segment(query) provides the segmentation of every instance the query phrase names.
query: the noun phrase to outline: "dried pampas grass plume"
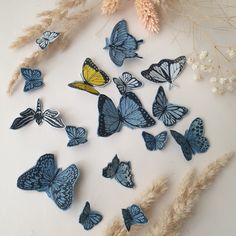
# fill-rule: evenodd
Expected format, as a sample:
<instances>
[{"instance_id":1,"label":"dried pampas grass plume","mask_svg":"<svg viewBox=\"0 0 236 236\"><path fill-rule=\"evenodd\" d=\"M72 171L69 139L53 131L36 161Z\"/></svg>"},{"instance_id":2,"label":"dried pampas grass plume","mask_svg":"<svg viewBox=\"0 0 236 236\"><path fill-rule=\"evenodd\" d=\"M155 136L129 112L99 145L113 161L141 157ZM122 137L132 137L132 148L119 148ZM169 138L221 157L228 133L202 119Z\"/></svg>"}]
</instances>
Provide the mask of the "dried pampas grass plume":
<instances>
[{"instance_id":1,"label":"dried pampas grass plume","mask_svg":"<svg viewBox=\"0 0 236 236\"><path fill-rule=\"evenodd\" d=\"M139 205L146 215L148 216L153 205L158 199L161 196L167 191L167 180L166 178L163 178L156 180L148 190L144 193L140 199L135 202L138 206ZM117 218L113 221L112 225L108 226L104 234L104 236L125 236L129 234L126 229L123 222L123 219ZM132 233L137 227L133 227L130 232Z\"/></svg>"},{"instance_id":2,"label":"dried pampas grass plume","mask_svg":"<svg viewBox=\"0 0 236 236\"><path fill-rule=\"evenodd\" d=\"M178 235L182 227L186 220L191 214L193 208L199 200L201 193L208 188L210 184L214 181L216 177L226 164L230 161L233 156L233 153L229 153L224 155L220 158L212 163L196 177L194 171L190 172L184 179L180 186L180 189L178 193L176 198L172 204L162 216L161 216L159 224L152 227L149 232L148 236L174 236Z\"/></svg>"},{"instance_id":3,"label":"dried pampas grass plume","mask_svg":"<svg viewBox=\"0 0 236 236\"><path fill-rule=\"evenodd\" d=\"M102 9L101 7L102 13L103 14L107 15L111 15L113 14L117 11L119 6L120 0L103 0L102 5Z\"/></svg>"}]
</instances>

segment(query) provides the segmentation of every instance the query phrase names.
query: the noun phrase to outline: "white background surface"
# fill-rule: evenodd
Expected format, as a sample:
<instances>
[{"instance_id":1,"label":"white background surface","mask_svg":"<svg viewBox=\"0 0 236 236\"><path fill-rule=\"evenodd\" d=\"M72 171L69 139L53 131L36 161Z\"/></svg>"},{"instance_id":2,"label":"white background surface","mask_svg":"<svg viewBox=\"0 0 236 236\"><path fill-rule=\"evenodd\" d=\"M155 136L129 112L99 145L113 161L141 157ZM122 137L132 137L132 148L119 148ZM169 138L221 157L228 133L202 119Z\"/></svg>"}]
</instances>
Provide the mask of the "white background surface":
<instances>
[{"instance_id":1,"label":"white background surface","mask_svg":"<svg viewBox=\"0 0 236 236\"><path fill-rule=\"evenodd\" d=\"M119 14L111 18L107 18L98 14L93 16L78 34L70 48L63 53L59 52L49 60L41 63L40 68L44 73L45 86L41 89L29 94L22 93L23 86L22 79L17 90L12 97L7 96L6 91L8 83L16 67L26 55L30 55L32 51L37 49L35 43L15 52L7 47L20 34L23 28L37 22L36 14L42 10L53 7L55 1L17 0L0 0L0 27L1 31L0 50L0 72L1 76L0 97L1 116L0 129L0 187L1 191L0 218L0 236L42 236L49 235L66 236L89 235L94 236L100 235L113 218L121 215L121 208L131 205L149 186L153 180L160 176L168 176L170 180L170 189L156 206L153 212L156 220L166 206L172 201L179 182L184 175L193 167L201 169L224 153L235 149L235 122L236 118L235 95L230 95L223 97L217 97L211 94L208 82L197 83L192 79L193 75L188 68L177 81L179 88L174 89L168 94L169 100L187 106L190 110L189 115L176 125L175 129L182 132L187 128L192 120L198 116L205 120L206 134L210 141L211 146L208 153L194 156L192 162L186 162L178 146L171 137L165 150L161 152L150 152L146 150L141 135L142 130L131 130L124 127L121 132L108 138L97 137L98 116L97 111L97 97L86 93L69 88L67 84L75 80L80 80L81 67L85 57L90 57L112 77L118 76L124 71L131 72L145 83L144 87L136 92L145 107L151 114L151 105L157 90L158 86L141 78L140 71L163 58L172 58L191 52L191 43L186 38L181 47L173 42L173 32L166 28L158 35L149 35L137 21L136 14L131 4ZM235 159L223 172L211 188L203 194L201 200L192 217L183 229L182 236L212 235L216 236L229 235L236 235L235 215L236 209L235 203L236 195L235 177L236 165ZM76 163L81 170L81 177L75 189L75 198L71 208L65 212L58 209L52 201L43 193L22 191L16 187L16 181L19 175L36 163L37 159L45 153L54 153L59 167L66 168L69 164ZM72 148L66 148L67 138L64 129L55 129L45 124L39 127L34 123L16 131L8 129L17 115L27 107L35 107L37 98L41 98L45 108L55 108L60 111L66 124L86 127L88 131L88 144ZM111 63L107 51L103 50L105 37L110 35L113 25L123 18L128 21L130 31L136 38L146 40L138 52L144 59L129 60L122 68L118 68ZM136 186L134 190L124 188L113 180L106 179L101 176L102 170L116 153L121 160L131 160ZM86 200L90 201L92 207L103 214L104 219L99 225L89 232L85 232L77 220ZM113 83L99 91L109 95L117 105L119 99L119 94ZM151 133L156 134L166 129L159 121L156 126L149 129Z\"/></svg>"}]
</instances>

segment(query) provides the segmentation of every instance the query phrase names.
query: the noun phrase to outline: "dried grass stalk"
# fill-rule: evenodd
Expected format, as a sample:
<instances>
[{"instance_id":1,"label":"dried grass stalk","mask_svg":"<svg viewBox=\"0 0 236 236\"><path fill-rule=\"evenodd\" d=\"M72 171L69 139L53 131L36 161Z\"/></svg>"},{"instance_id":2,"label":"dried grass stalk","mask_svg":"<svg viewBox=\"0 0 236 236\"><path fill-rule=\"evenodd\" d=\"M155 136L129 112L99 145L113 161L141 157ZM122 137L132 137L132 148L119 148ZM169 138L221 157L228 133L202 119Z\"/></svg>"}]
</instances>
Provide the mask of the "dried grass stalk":
<instances>
[{"instance_id":1,"label":"dried grass stalk","mask_svg":"<svg viewBox=\"0 0 236 236\"><path fill-rule=\"evenodd\" d=\"M153 205L158 199L159 197L167 191L167 180L166 178L162 178L157 180L152 184L152 185L142 196L137 202L136 200L136 204L140 206L143 211L144 211L145 215L149 215L150 210ZM107 228L104 234L104 236L124 236L128 235L128 233L124 225L123 220L124 219L117 218L113 221L112 225ZM136 229L134 228L136 227L132 228L130 232L131 232Z\"/></svg>"},{"instance_id":2,"label":"dried grass stalk","mask_svg":"<svg viewBox=\"0 0 236 236\"><path fill-rule=\"evenodd\" d=\"M118 9L120 2L120 0L103 0L102 5L102 9L101 7L102 13L102 14L107 15L111 15L115 13Z\"/></svg>"},{"instance_id":3,"label":"dried grass stalk","mask_svg":"<svg viewBox=\"0 0 236 236\"><path fill-rule=\"evenodd\" d=\"M149 232L148 236L174 236L178 235L182 227L186 220L191 214L193 208L198 201L201 194L215 179L215 178L223 168L230 160L233 156L233 154L229 153L220 158L209 165L206 169L202 171L198 177L194 181L194 172L192 172L185 178L180 186L180 190L178 193L176 198L173 203L168 209L161 217L158 225L153 226Z\"/></svg>"},{"instance_id":4,"label":"dried grass stalk","mask_svg":"<svg viewBox=\"0 0 236 236\"><path fill-rule=\"evenodd\" d=\"M149 0L135 0L136 11L137 11L138 16L143 23L146 29L150 31L155 33L159 31L160 29L159 23L160 23L159 15L158 15L156 7L153 1Z\"/></svg>"}]
</instances>

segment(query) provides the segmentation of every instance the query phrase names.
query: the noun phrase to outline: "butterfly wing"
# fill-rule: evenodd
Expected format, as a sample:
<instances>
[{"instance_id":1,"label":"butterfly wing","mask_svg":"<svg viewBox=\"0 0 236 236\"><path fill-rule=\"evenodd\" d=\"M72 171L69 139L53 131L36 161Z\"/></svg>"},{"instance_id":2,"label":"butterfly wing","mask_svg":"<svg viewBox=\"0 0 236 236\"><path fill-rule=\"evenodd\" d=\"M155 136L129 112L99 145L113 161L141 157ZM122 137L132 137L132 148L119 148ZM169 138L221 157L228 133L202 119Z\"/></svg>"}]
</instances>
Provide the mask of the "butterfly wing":
<instances>
[{"instance_id":1,"label":"butterfly wing","mask_svg":"<svg viewBox=\"0 0 236 236\"><path fill-rule=\"evenodd\" d=\"M155 137L151 134L147 132L143 131L142 134L143 138L145 142L146 148L151 151L156 150L157 148L156 141Z\"/></svg>"},{"instance_id":2,"label":"butterfly wing","mask_svg":"<svg viewBox=\"0 0 236 236\"><path fill-rule=\"evenodd\" d=\"M130 231L130 229L133 223L131 214L130 213L129 209L122 209L122 214L125 225L127 230Z\"/></svg>"},{"instance_id":3,"label":"butterfly wing","mask_svg":"<svg viewBox=\"0 0 236 236\"><path fill-rule=\"evenodd\" d=\"M120 131L122 123L120 121L120 116L118 111L113 102L110 98L105 95L101 94L99 97L98 101L99 121L98 131L98 135L103 137L107 137L115 133Z\"/></svg>"},{"instance_id":4,"label":"butterfly wing","mask_svg":"<svg viewBox=\"0 0 236 236\"><path fill-rule=\"evenodd\" d=\"M53 42L59 37L60 33L58 32L45 31L43 34L43 38L49 41L49 43L52 43Z\"/></svg>"},{"instance_id":5,"label":"butterfly wing","mask_svg":"<svg viewBox=\"0 0 236 236\"><path fill-rule=\"evenodd\" d=\"M125 94L127 90L127 86L126 85L122 80L121 78L113 78L113 82L115 83L117 88L119 91L121 95Z\"/></svg>"},{"instance_id":6,"label":"butterfly wing","mask_svg":"<svg viewBox=\"0 0 236 236\"><path fill-rule=\"evenodd\" d=\"M74 88L82 90L90 93L95 95L99 95L100 94L96 89L89 85L82 82L73 82L69 84L68 85L68 86Z\"/></svg>"},{"instance_id":7,"label":"butterfly wing","mask_svg":"<svg viewBox=\"0 0 236 236\"><path fill-rule=\"evenodd\" d=\"M153 126L156 122L155 121L147 112L142 106L141 102L135 94L131 92L127 93L121 97L119 105L119 110L123 121L126 126L132 128L145 128Z\"/></svg>"},{"instance_id":8,"label":"butterfly wing","mask_svg":"<svg viewBox=\"0 0 236 236\"><path fill-rule=\"evenodd\" d=\"M114 64L120 67L122 66L126 57L126 53L125 55L124 50L121 46L117 47L110 47L109 50L109 55L111 59Z\"/></svg>"},{"instance_id":9,"label":"butterfly wing","mask_svg":"<svg viewBox=\"0 0 236 236\"><path fill-rule=\"evenodd\" d=\"M52 126L56 128L64 128L65 126L60 116L60 113L57 111L49 109L48 109L44 111L43 116L43 120L45 121Z\"/></svg>"},{"instance_id":10,"label":"butterfly wing","mask_svg":"<svg viewBox=\"0 0 236 236\"><path fill-rule=\"evenodd\" d=\"M55 178L51 185L49 190L47 192L48 196L53 200L60 209L64 210L68 209L71 205L73 200L74 190L74 186L76 182L80 175L79 169L78 169L76 165L72 164L67 168L63 171L60 171Z\"/></svg>"},{"instance_id":11,"label":"butterfly wing","mask_svg":"<svg viewBox=\"0 0 236 236\"><path fill-rule=\"evenodd\" d=\"M40 39L39 37L36 41L36 42L42 50L48 47L49 43L50 42L46 39L42 37Z\"/></svg>"},{"instance_id":12,"label":"butterfly wing","mask_svg":"<svg viewBox=\"0 0 236 236\"><path fill-rule=\"evenodd\" d=\"M57 169L53 154L46 154L42 156L41 156L34 167L33 167L24 173L18 178L17 183L17 187L24 190L29 190L46 191L48 190L50 183L53 179L56 173Z\"/></svg>"},{"instance_id":13,"label":"butterfly wing","mask_svg":"<svg viewBox=\"0 0 236 236\"><path fill-rule=\"evenodd\" d=\"M73 146L85 143L87 142L87 133L85 129L81 127L70 126L66 126L66 131L69 138L69 142L68 142L67 146Z\"/></svg>"},{"instance_id":14,"label":"butterfly wing","mask_svg":"<svg viewBox=\"0 0 236 236\"><path fill-rule=\"evenodd\" d=\"M122 20L118 22L114 27L112 31L111 38L110 36L110 41L111 45L118 46L122 45L125 40L127 39L128 35L128 31L127 22L124 20Z\"/></svg>"},{"instance_id":15,"label":"butterfly wing","mask_svg":"<svg viewBox=\"0 0 236 236\"><path fill-rule=\"evenodd\" d=\"M115 178L119 183L128 188L132 188L134 187L133 176L131 170L131 166L130 162L120 162L119 166L118 167L117 171L115 175Z\"/></svg>"},{"instance_id":16,"label":"butterfly wing","mask_svg":"<svg viewBox=\"0 0 236 236\"><path fill-rule=\"evenodd\" d=\"M131 35L129 33L125 41L123 42L122 47L124 53L126 58L130 58L139 57L137 53L135 52L138 48L139 44L143 42L143 40L140 40L138 41Z\"/></svg>"},{"instance_id":17,"label":"butterfly wing","mask_svg":"<svg viewBox=\"0 0 236 236\"><path fill-rule=\"evenodd\" d=\"M107 167L103 168L103 170L102 175L107 178L113 178L115 175L118 169L120 162L118 156L116 155L113 159L111 163L108 163Z\"/></svg>"},{"instance_id":18,"label":"butterfly wing","mask_svg":"<svg viewBox=\"0 0 236 236\"><path fill-rule=\"evenodd\" d=\"M165 146L168 139L167 132L168 131L164 131L162 132L155 137L157 149L162 150Z\"/></svg>"},{"instance_id":19,"label":"butterfly wing","mask_svg":"<svg viewBox=\"0 0 236 236\"><path fill-rule=\"evenodd\" d=\"M188 161L190 161L192 159L192 155L193 153L190 145L187 139L181 134L176 131L172 130L170 130L171 134L175 140L180 146L184 155L185 159Z\"/></svg>"},{"instance_id":20,"label":"butterfly wing","mask_svg":"<svg viewBox=\"0 0 236 236\"><path fill-rule=\"evenodd\" d=\"M24 111L20 113L20 117L17 117L13 122L10 128L13 129L18 129L26 125L30 122L34 120L35 118L35 111L33 109L29 108Z\"/></svg>"}]
</instances>

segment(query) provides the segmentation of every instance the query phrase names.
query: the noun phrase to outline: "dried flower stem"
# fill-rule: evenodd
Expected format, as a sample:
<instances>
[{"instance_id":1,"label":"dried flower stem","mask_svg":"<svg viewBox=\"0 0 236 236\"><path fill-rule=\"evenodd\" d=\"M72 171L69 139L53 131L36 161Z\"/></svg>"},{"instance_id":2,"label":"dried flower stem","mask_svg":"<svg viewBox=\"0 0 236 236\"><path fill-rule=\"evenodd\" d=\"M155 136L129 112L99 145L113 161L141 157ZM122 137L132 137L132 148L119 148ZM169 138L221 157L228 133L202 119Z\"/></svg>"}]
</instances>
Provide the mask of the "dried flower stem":
<instances>
[{"instance_id":1,"label":"dried flower stem","mask_svg":"<svg viewBox=\"0 0 236 236\"><path fill-rule=\"evenodd\" d=\"M167 191L167 179L165 178L161 178L154 182L152 186L146 191L140 199L141 200L136 201L136 204L139 205L146 215L148 215L150 210L154 203L155 202L157 201L159 197ZM116 218L113 222L111 226L108 227L104 234L104 236L124 236L128 235L127 229L126 231L123 221L119 218ZM131 232L134 230L132 227Z\"/></svg>"},{"instance_id":2,"label":"dried flower stem","mask_svg":"<svg viewBox=\"0 0 236 236\"><path fill-rule=\"evenodd\" d=\"M111 15L113 14L117 11L120 3L120 0L103 0L102 5L102 9L101 7L102 13L103 14L107 15Z\"/></svg>"},{"instance_id":3,"label":"dried flower stem","mask_svg":"<svg viewBox=\"0 0 236 236\"><path fill-rule=\"evenodd\" d=\"M215 179L215 178L222 169L230 160L233 156L233 154L229 153L220 158L209 165L206 169L202 171L198 177L194 181L194 172L192 172L185 178L180 186L181 188L176 198L173 203L168 209L161 217L160 222L158 225L153 226L148 235L151 236L174 236L178 235L182 227L186 220L191 214L193 208L199 199L201 194Z\"/></svg>"}]
</instances>

